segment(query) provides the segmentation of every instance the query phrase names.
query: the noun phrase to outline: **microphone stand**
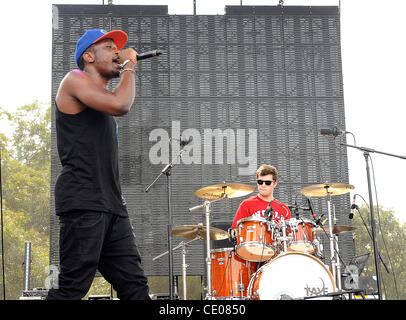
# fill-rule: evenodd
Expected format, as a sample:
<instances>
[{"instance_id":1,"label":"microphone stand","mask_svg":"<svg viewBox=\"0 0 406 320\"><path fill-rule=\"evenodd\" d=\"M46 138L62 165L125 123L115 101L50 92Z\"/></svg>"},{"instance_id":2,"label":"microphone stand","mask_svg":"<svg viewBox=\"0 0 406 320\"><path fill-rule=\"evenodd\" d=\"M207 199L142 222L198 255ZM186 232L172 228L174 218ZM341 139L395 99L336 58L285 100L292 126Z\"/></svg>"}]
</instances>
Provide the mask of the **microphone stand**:
<instances>
[{"instance_id":1,"label":"microphone stand","mask_svg":"<svg viewBox=\"0 0 406 320\"><path fill-rule=\"evenodd\" d=\"M168 212L168 225L167 232L168 242L169 264L169 282L170 300L173 300L174 296L173 287L173 260L172 239L171 235L172 229L172 223L171 200L171 181L170 183L171 170L175 165L174 160L165 167L152 183L146 188L145 192L147 193L155 183L159 180L161 176L165 174L167 178L167 190ZM176 159L180 158L185 149L183 147L180 151Z\"/></svg>"},{"instance_id":2,"label":"microphone stand","mask_svg":"<svg viewBox=\"0 0 406 320\"><path fill-rule=\"evenodd\" d=\"M6 300L6 296L5 277L5 268L4 255L5 257L4 250L4 231L3 210L3 203L2 182L2 147L0 143L0 202L1 222L1 242L2 262L2 268L3 296L3 300Z\"/></svg>"},{"instance_id":3,"label":"microphone stand","mask_svg":"<svg viewBox=\"0 0 406 320\"><path fill-rule=\"evenodd\" d=\"M370 173L369 161L370 153L377 153L390 156L395 157L406 160L405 156L396 155L388 153L375 150L370 148L362 147L341 143L340 145L357 149L363 152L366 164L367 179L370 205L371 225L372 236L374 252L374 257L376 272L377 280L377 284L378 294L379 300L382 300L381 281L381 276L378 249L377 241L376 236L376 226L374 216L373 203Z\"/></svg>"}]
</instances>

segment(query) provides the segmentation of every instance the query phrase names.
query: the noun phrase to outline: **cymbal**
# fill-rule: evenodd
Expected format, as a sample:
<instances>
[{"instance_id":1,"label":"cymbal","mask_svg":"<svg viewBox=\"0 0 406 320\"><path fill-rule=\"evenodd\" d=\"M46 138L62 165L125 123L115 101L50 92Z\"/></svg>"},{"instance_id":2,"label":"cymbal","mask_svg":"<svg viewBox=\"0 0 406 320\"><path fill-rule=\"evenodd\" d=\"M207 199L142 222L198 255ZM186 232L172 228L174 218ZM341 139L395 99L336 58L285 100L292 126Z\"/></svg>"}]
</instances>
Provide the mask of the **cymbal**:
<instances>
[{"instance_id":1,"label":"cymbal","mask_svg":"<svg viewBox=\"0 0 406 320\"><path fill-rule=\"evenodd\" d=\"M227 195L227 198L234 198L241 197L247 195L251 193L255 190L255 187L249 185L232 183L234 184L228 184L224 183L224 184L213 185L202 188L196 191L195 194L198 197L206 199L217 199L223 197L223 195Z\"/></svg>"},{"instance_id":2,"label":"cymbal","mask_svg":"<svg viewBox=\"0 0 406 320\"><path fill-rule=\"evenodd\" d=\"M301 193L306 196L322 197L326 196L328 191L328 193L333 196L345 194L351 192L354 188L354 186L349 184L339 183L324 183L326 184L321 184L308 186L302 189L301 188Z\"/></svg>"},{"instance_id":3,"label":"cymbal","mask_svg":"<svg viewBox=\"0 0 406 320\"><path fill-rule=\"evenodd\" d=\"M176 226L172 228L172 234L182 237L190 239L195 239L193 238L199 237L203 239L207 239L206 236L206 226L198 225L183 225L179 226ZM212 227L210 227L210 240L220 240L227 239L229 236L228 232L218 228Z\"/></svg>"},{"instance_id":4,"label":"cymbal","mask_svg":"<svg viewBox=\"0 0 406 320\"><path fill-rule=\"evenodd\" d=\"M340 234L352 231L357 229L356 227L341 225L334 225L332 229L332 233L335 234ZM317 233L325 232L322 230L324 229L327 233L328 231L328 227L320 227L320 226L314 231Z\"/></svg>"}]
</instances>

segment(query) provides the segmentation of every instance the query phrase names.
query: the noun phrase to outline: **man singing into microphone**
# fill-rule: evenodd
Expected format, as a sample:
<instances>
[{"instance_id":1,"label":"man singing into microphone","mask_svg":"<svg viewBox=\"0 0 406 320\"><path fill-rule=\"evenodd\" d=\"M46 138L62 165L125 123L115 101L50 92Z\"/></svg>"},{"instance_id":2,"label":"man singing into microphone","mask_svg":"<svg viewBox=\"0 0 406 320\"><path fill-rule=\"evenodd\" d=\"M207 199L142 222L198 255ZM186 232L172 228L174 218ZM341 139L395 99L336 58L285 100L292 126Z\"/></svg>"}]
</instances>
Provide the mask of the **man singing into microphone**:
<instances>
[{"instance_id":1,"label":"man singing into microphone","mask_svg":"<svg viewBox=\"0 0 406 320\"><path fill-rule=\"evenodd\" d=\"M231 228L235 229L239 220L247 217L268 218L268 217L264 215L272 214L272 219L278 224L283 216L285 220L291 218L291 213L289 209L286 205L274 198L273 194L278 182L278 173L276 168L270 165L263 165L258 168L256 173L258 192L258 194L243 201L240 205L235 215ZM235 235L235 230L232 231L233 235ZM269 209L267 209L269 205Z\"/></svg>"},{"instance_id":2,"label":"man singing into microphone","mask_svg":"<svg viewBox=\"0 0 406 320\"><path fill-rule=\"evenodd\" d=\"M135 98L135 66L137 62L137 52L130 48L121 50L129 38L125 32L117 30L109 32L98 29L93 29L85 32L76 45L75 60L80 70L70 71L61 82L55 100L55 113L58 154L62 165L62 169L55 184L55 209L60 221L59 251L60 255L60 273L57 281L48 293L47 300L79 300L87 294L97 269L117 292L118 298L122 300L149 300L149 290L127 211L119 180L117 124L113 116L122 116L129 112ZM115 90L110 93L106 88L109 81L118 76L121 80Z\"/></svg>"}]
</instances>

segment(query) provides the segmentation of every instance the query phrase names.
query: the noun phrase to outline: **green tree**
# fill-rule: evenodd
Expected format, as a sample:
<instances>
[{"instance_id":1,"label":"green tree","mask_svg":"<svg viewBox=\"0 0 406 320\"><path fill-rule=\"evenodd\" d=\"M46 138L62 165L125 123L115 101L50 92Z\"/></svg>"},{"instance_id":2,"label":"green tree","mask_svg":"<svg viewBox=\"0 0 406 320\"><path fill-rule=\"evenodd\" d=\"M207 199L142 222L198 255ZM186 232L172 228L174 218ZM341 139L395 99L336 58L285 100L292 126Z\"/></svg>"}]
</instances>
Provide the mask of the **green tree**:
<instances>
[{"instance_id":1,"label":"green tree","mask_svg":"<svg viewBox=\"0 0 406 320\"><path fill-rule=\"evenodd\" d=\"M382 284L382 292L386 299L400 299L402 300L406 299L406 225L401 225L395 216L393 210L384 208L380 206L374 208L374 215L376 224L377 246L383 257L390 273L387 272L383 264L380 264ZM363 220L371 232L369 207L364 206L359 210L362 215L362 219L359 214L354 215L354 226L358 228L354 233L356 255L367 253L372 253L364 270L363 275L368 276L376 276L373 243L365 227Z\"/></svg>"},{"instance_id":2,"label":"green tree","mask_svg":"<svg viewBox=\"0 0 406 320\"><path fill-rule=\"evenodd\" d=\"M23 287L25 248L25 242L31 242L32 246L31 281L31 287L43 287L46 276L45 269L49 263L49 196L50 174L50 106L42 106L35 101L33 104L20 107L15 113L6 112L0 108L0 120L7 121L10 127L14 127L14 132L10 137L4 133L0 133L1 151L2 186L4 225L4 246L6 285L6 299L18 299L21 295Z\"/></svg>"},{"instance_id":3,"label":"green tree","mask_svg":"<svg viewBox=\"0 0 406 320\"><path fill-rule=\"evenodd\" d=\"M31 280L30 288L45 287L45 281L48 276L45 269L49 266L50 192L50 181L51 109L50 105L42 105L36 101L32 104L19 107L15 112L7 112L0 107L0 120L8 122L9 127L13 128L13 133L8 135L0 132L3 197L5 261L6 287L6 299L17 299L22 295L24 279L25 242L31 242L32 247ZM110 294L110 285L102 278L96 278L88 294Z\"/></svg>"},{"instance_id":4,"label":"green tree","mask_svg":"<svg viewBox=\"0 0 406 320\"><path fill-rule=\"evenodd\" d=\"M26 218L25 223L39 232L49 233L50 165L50 106L42 106L37 101L32 104L19 107L16 112L12 114L3 112L3 118L7 117L10 123L15 127L12 139L8 141L10 146L6 147L8 155L8 159L3 164L3 179L4 197L8 209L15 212L26 212Z\"/></svg>"}]
</instances>

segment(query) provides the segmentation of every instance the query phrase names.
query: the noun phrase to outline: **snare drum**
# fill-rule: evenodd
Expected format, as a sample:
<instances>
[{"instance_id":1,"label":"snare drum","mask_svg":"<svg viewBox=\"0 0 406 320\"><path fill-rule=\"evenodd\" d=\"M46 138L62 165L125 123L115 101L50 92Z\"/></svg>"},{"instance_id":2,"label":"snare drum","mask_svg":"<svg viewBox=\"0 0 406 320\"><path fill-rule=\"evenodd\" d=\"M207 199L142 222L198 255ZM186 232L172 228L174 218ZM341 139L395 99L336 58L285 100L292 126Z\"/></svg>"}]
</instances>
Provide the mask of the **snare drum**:
<instances>
[{"instance_id":1,"label":"snare drum","mask_svg":"<svg viewBox=\"0 0 406 320\"><path fill-rule=\"evenodd\" d=\"M211 280L212 296L217 299L247 299L247 289L251 276L257 271L257 263L244 260L235 255L233 248L223 248L221 249L211 250Z\"/></svg>"},{"instance_id":2,"label":"snare drum","mask_svg":"<svg viewBox=\"0 0 406 320\"><path fill-rule=\"evenodd\" d=\"M315 233L316 225L313 221L306 219L300 219L292 218L285 221L287 226L287 236L292 239L288 244L288 251L302 252L307 253L314 253L315 249L314 240L315 242Z\"/></svg>"},{"instance_id":3,"label":"snare drum","mask_svg":"<svg viewBox=\"0 0 406 320\"><path fill-rule=\"evenodd\" d=\"M335 291L335 283L332 275L328 268L318 259L311 255L304 253L287 252L281 254L274 259L262 266L252 277L249 284L247 293L250 299L255 300L288 300L315 297L310 299L333 299L325 296Z\"/></svg>"},{"instance_id":4,"label":"snare drum","mask_svg":"<svg viewBox=\"0 0 406 320\"><path fill-rule=\"evenodd\" d=\"M264 218L259 218L250 217L241 219L237 223L237 231L236 254L243 259L250 261L259 262L268 260L274 256L277 252L276 246L274 246L275 239L274 226Z\"/></svg>"}]
</instances>

